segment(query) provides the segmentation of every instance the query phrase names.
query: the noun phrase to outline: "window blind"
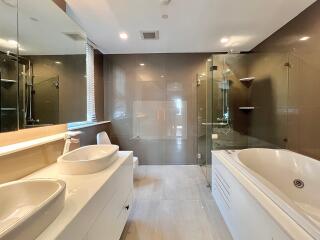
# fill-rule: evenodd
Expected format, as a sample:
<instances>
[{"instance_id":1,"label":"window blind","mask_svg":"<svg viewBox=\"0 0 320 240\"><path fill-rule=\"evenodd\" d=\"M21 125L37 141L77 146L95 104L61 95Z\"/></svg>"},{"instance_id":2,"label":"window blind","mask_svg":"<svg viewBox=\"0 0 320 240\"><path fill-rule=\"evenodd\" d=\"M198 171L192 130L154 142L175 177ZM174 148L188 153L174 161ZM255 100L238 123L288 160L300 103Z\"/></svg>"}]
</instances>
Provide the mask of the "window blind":
<instances>
[{"instance_id":1,"label":"window blind","mask_svg":"<svg viewBox=\"0 0 320 240\"><path fill-rule=\"evenodd\" d=\"M87 42L86 47L86 67L87 87L87 121L90 122L95 122L96 120L95 101L95 93L94 74L94 48L90 45Z\"/></svg>"}]
</instances>

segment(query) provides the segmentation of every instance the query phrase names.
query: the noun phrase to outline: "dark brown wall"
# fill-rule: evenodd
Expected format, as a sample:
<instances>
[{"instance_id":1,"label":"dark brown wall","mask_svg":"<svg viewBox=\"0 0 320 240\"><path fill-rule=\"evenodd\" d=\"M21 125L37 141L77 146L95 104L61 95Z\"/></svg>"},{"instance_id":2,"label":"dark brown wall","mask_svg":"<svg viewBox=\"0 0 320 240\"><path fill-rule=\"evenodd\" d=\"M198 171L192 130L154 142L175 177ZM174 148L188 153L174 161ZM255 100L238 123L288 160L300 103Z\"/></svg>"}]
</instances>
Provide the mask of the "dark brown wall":
<instances>
[{"instance_id":1,"label":"dark brown wall","mask_svg":"<svg viewBox=\"0 0 320 240\"><path fill-rule=\"evenodd\" d=\"M252 90L251 101L260 107L252 113L251 123L252 123L250 132L257 137L273 143L277 145L315 158L320 159L320 143L319 139L320 131L319 125L320 113L320 103L319 98L320 84L320 1L317 1L295 18L255 48L252 50L258 54L250 69L250 74L257 77ZM298 41L302 36L310 36L310 39L306 41ZM286 62L290 62L290 67L283 66ZM288 139L287 143L283 140Z\"/></svg>"},{"instance_id":2,"label":"dark brown wall","mask_svg":"<svg viewBox=\"0 0 320 240\"><path fill-rule=\"evenodd\" d=\"M94 67L95 87L95 101L96 113L97 121L103 121L104 119L104 89L103 70L103 54L97 50L95 50L94 53Z\"/></svg>"},{"instance_id":3,"label":"dark brown wall","mask_svg":"<svg viewBox=\"0 0 320 240\"><path fill-rule=\"evenodd\" d=\"M59 75L59 123L67 123L87 120L86 119L86 59L85 55L58 55L56 56L52 55L48 56L42 55L44 56L30 56L33 66L34 75L38 78L44 79ZM55 64L56 60L62 63L60 64Z\"/></svg>"},{"instance_id":4,"label":"dark brown wall","mask_svg":"<svg viewBox=\"0 0 320 240\"><path fill-rule=\"evenodd\" d=\"M65 0L54 0L52 1L58 5L56 6L59 6L65 13L66 11L66 7L67 5Z\"/></svg>"},{"instance_id":5,"label":"dark brown wall","mask_svg":"<svg viewBox=\"0 0 320 240\"><path fill-rule=\"evenodd\" d=\"M80 136L80 142L81 146L92 145L93 145L97 144L96 137L97 133L104 131L106 131L109 136L112 134L111 131L111 123L109 122L101 124L99 124L94 126L90 126L83 128L79 129L82 133Z\"/></svg>"}]
</instances>

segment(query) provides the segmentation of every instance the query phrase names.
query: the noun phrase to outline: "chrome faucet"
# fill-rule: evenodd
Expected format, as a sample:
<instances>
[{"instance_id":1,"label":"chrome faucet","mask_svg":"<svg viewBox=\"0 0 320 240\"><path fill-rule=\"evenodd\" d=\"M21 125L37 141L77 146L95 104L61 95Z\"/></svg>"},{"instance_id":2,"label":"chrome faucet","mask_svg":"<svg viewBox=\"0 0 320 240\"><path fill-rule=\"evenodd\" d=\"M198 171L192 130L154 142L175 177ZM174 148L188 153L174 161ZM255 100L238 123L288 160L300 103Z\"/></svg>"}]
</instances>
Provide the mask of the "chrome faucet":
<instances>
[{"instance_id":1,"label":"chrome faucet","mask_svg":"<svg viewBox=\"0 0 320 240\"><path fill-rule=\"evenodd\" d=\"M76 144L80 142L80 140L76 138L75 137L83 133L80 131L75 131L73 132L66 132L64 139L65 139L65 143L63 151L63 154L69 153L70 149L71 144Z\"/></svg>"}]
</instances>

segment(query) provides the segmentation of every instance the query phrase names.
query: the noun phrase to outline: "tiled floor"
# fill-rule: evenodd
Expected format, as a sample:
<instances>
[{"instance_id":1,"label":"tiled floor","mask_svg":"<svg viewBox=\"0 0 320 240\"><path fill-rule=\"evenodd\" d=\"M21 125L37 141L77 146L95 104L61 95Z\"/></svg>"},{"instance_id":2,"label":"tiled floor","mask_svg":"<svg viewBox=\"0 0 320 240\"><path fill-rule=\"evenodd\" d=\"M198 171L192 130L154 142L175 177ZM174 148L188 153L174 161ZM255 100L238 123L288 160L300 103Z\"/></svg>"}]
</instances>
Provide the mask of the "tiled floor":
<instances>
[{"instance_id":1,"label":"tiled floor","mask_svg":"<svg viewBox=\"0 0 320 240\"><path fill-rule=\"evenodd\" d=\"M209 190L206 186L206 182L199 166L168 166L139 166L137 177L135 181L135 202L130 216L128 222L122 235L121 240L230 240L232 239L213 199Z\"/></svg>"}]
</instances>

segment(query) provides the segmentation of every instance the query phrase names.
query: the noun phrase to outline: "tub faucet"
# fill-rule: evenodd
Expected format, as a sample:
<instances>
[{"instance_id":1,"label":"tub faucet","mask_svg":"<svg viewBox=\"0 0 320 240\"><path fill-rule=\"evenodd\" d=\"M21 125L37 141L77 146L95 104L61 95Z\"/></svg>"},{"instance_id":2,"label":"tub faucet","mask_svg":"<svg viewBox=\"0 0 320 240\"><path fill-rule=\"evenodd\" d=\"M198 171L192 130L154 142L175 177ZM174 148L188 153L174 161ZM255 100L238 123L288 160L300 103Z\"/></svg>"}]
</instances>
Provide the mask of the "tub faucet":
<instances>
[{"instance_id":1,"label":"tub faucet","mask_svg":"<svg viewBox=\"0 0 320 240\"><path fill-rule=\"evenodd\" d=\"M73 132L66 132L64 139L65 139L65 143L63 151L63 154L65 154L69 152L70 150L70 146L75 143L76 144L80 142L80 140L76 138L75 137L83 133L80 131L75 131Z\"/></svg>"}]
</instances>

